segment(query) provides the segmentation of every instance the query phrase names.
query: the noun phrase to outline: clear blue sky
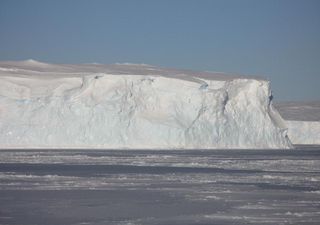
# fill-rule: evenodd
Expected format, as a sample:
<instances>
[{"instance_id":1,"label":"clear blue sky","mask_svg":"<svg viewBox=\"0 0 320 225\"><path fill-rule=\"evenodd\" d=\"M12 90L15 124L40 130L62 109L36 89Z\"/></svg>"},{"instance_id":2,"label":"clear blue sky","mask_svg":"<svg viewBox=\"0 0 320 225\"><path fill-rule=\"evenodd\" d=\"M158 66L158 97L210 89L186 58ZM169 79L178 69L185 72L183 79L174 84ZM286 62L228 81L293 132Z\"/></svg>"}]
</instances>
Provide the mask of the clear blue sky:
<instances>
[{"instance_id":1,"label":"clear blue sky","mask_svg":"<svg viewBox=\"0 0 320 225\"><path fill-rule=\"evenodd\" d=\"M276 100L320 100L320 0L314 0L192 0L51 0L0 0L0 60L22 60L31 58L42 61L57 63L82 63L89 62L110 63L121 62L144 63L168 67L229 72L243 74L261 75L271 80Z\"/></svg>"}]
</instances>

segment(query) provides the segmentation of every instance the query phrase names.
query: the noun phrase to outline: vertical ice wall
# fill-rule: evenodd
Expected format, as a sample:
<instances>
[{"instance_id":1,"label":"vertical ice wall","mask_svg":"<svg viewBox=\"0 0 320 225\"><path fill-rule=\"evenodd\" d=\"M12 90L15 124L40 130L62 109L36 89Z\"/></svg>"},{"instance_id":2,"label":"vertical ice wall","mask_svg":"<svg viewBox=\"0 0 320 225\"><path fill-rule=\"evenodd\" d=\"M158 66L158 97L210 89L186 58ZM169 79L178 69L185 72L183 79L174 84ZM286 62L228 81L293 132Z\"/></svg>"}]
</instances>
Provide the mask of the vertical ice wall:
<instances>
[{"instance_id":1,"label":"vertical ice wall","mask_svg":"<svg viewBox=\"0 0 320 225\"><path fill-rule=\"evenodd\" d=\"M120 66L116 68L88 65L55 65L30 62L23 65L2 64L0 76L0 148L11 147L72 148L122 148L165 149L180 148L184 149L213 148L287 148L292 147L286 136L286 130L281 118L270 102L270 89L269 82L264 80L222 76L218 74L190 74L173 71L167 71L145 66Z\"/></svg>"}]
</instances>

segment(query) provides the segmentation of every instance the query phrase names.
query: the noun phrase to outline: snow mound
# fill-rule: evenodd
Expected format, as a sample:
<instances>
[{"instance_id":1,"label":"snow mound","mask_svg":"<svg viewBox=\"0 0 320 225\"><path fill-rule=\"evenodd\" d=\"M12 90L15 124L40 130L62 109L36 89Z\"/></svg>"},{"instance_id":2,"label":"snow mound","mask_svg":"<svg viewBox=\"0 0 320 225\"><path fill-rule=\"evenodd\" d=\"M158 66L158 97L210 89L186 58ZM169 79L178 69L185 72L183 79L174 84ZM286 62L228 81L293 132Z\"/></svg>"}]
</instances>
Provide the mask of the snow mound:
<instances>
[{"instance_id":1,"label":"snow mound","mask_svg":"<svg viewBox=\"0 0 320 225\"><path fill-rule=\"evenodd\" d=\"M0 148L60 148L157 149L236 148L290 148L291 144L287 137L284 121L273 107L269 82L262 79L250 79L246 77L230 76L220 73L198 72L160 68L148 65L126 64L106 65L96 64L69 65L65 64L55 65L28 60L20 62L0 62Z\"/></svg>"}]
</instances>

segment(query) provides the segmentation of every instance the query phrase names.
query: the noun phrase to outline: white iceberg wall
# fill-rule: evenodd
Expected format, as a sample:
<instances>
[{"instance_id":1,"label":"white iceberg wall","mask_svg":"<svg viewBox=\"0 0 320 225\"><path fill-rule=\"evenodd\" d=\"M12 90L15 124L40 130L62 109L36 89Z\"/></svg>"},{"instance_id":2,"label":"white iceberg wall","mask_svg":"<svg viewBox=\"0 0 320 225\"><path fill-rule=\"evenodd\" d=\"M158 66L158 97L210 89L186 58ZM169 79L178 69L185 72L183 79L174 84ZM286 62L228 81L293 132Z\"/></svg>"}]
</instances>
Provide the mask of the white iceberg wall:
<instances>
[{"instance_id":1,"label":"white iceberg wall","mask_svg":"<svg viewBox=\"0 0 320 225\"><path fill-rule=\"evenodd\" d=\"M285 120L286 125L288 128L288 136L293 144L308 145L320 145L320 102L318 101L305 102L280 102L276 104L276 108L278 109L282 116Z\"/></svg>"},{"instance_id":2,"label":"white iceberg wall","mask_svg":"<svg viewBox=\"0 0 320 225\"><path fill-rule=\"evenodd\" d=\"M286 131L281 118L270 102L270 89L268 81L249 79L211 80L197 78L187 79L177 79L170 77L151 75L116 75L97 73L80 76L42 76L35 73L35 76L0 76L0 148L31 147L82 148L86 147L95 148L158 148L164 149L179 148L287 148L292 147L286 136Z\"/></svg>"},{"instance_id":3,"label":"white iceberg wall","mask_svg":"<svg viewBox=\"0 0 320 225\"><path fill-rule=\"evenodd\" d=\"M288 135L290 139L293 144L308 145L320 145L320 121L286 121L286 123L288 127Z\"/></svg>"}]
</instances>

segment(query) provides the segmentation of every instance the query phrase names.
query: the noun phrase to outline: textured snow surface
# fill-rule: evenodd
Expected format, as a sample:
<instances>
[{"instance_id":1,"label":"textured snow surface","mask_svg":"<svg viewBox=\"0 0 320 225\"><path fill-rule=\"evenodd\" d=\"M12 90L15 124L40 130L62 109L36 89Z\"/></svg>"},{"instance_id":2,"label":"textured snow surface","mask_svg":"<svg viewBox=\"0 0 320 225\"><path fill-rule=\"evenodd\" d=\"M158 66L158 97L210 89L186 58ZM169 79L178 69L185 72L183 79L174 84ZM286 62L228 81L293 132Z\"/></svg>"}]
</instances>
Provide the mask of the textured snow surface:
<instances>
[{"instance_id":1,"label":"textured snow surface","mask_svg":"<svg viewBox=\"0 0 320 225\"><path fill-rule=\"evenodd\" d=\"M286 225L320 225L320 146L309 146L291 151L278 149L274 150L189 150L95 150L91 149L85 150L0 150L0 224L14 225L21 224L36 224L55 225L59 224L82 225L86 224L95 225Z\"/></svg>"},{"instance_id":2,"label":"textured snow surface","mask_svg":"<svg viewBox=\"0 0 320 225\"><path fill-rule=\"evenodd\" d=\"M316 102L289 102L277 103L276 107L280 112L281 116L286 120L286 124L288 128L288 135L293 144L320 144L320 102L314 101Z\"/></svg>"},{"instance_id":3,"label":"textured snow surface","mask_svg":"<svg viewBox=\"0 0 320 225\"><path fill-rule=\"evenodd\" d=\"M52 148L141 148L148 149L159 148L163 149L182 148L287 148L292 147L286 136L286 127L281 117L273 107L270 98L271 94L269 82L265 80L225 75L221 73L197 72L159 68L147 65L125 64L107 65L93 64L71 65L60 65L48 64L31 60L16 62L0 62L0 138L1 148L31 147Z\"/></svg>"}]
</instances>

